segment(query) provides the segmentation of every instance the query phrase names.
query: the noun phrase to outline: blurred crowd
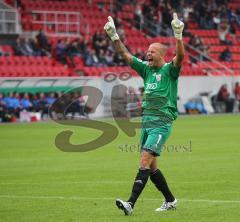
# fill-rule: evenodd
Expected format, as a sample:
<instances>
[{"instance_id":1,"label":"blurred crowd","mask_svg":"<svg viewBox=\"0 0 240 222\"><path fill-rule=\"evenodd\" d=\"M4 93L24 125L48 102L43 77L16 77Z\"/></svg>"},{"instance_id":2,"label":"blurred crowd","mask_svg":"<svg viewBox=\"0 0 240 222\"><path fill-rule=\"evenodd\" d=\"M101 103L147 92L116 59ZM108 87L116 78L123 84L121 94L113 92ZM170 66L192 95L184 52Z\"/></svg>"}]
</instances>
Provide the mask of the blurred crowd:
<instances>
[{"instance_id":1,"label":"blurred crowd","mask_svg":"<svg viewBox=\"0 0 240 222\"><path fill-rule=\"evenodd\" d=\"M56 43L50 42L43 30L40 30L36 37L32 38L18 37L14 46L14 54L18 56L47 56L51 57L55 59L67 67L72 68L76 66L74 59L75 56L82 58L86 66L94 66L98 67L105 66L125 66L126 64L124 60L121 57L115 50L111 41L106 35L103 31L95 33L90 41L88 41L81 35L77 38L62 38L58 39ZM137 48L136 51L132 54L134 54L140 58L144 58L145 54ZM120 35L124 37L124 31L120 28L120 24L115 24L119 26L118 30ZM123 38L123 41L128 48L127 44ZM1 50L0 53L1 56Z\"/></svg>"},{"instance_id":2,"label":"blurred crowd","mask_svg":"<svg viewBox=\"0 0 240 222\"><path fill-rule=\"evenodd\" d=\"M13 122L20 118L20 113L24 111L31 112L39 112L43 120L46 115L48 118L49 113L49 109L51 105L62 97L63 93L61 92L39 93L33 94L29 93L8 92L10 93L4 94L0 93L0 122ZM69 114L73 117L76 114L83 116L86 116L86 113L84 111L84 100L80 92L75 92L64 97L64 103L62 99L60 104L56 104L54 107L54 111L60 113L64 116Z\"/></svg>"},{"instance_id":3,"label":"blurred crowd","mask_svg":"<svg viewBox=\"0 0 240 222\"><path fill-rule=\"evenodd\" d=\"M134 26L152 36L165 36L172 35L172 31L170 25L173 11L177 11L179 16L185 23L186 28L184 35L189 37L189 45L193 47L188 49L191 55L190 59L192 63L196 63L198 60L203 61L209 61L209 46L205 45L200 37L187 31L187 28L214 29L218 30L219 38L221 44L226 45L226 47L219 56L219 60L224 61L232 61L232 56L228 46L232 44L234 40L239 39L236 35L236 30L240 25L240 9L229 9L227 0L204 0L200 1L194 0L144 0L140 1L132 0L118 0L113 3L113 12L115 19L115 24L118 32L127 47L127 44L121 18L118 14L127 4L133 7L134 19L130 19ZM74 39L64 38L60 39L56 42L50 41L42 29L40 30L34 38L19 37L14 46L14 54L20 56L50 56L70 68L74 68L76 65L74 61L75 56L81 57L86 66L122 66L126 65L124 61L119 54L115 53L112 43L103 31L95 33L92 38L87 40L82 36ZM145 57L145 53L138 49L131 53L142 59ZM0 49L0 55L8 55L6 54ZM21 5L21 1L17 1L17 5ZM93 4L89 0L87 4Z\"/></svg>"},{"instance_id":4,"label":"blurred crowd","mask_svg":"<svg viewBox=\"0 0 240 222\"><path fill-rule=\"evenodd\" d=\"M233 91L232 95L228 88L227 84L223 84L220 88L217 94L212 97L212 104L216 112L224 112L229 113L233 112L235 106L237 107L237 111L240 111L240 86L239 82L236 82L234 88L233 87Z\"/></svg>"},{"instance_id":5,"label":"blurred crowd","mask_svg":"<svg viewBox=\"0 0 240 222\"><path fill-rule=\"evenodd\" d=\"M189 22L197 24L198 28L203 29L229 29L230 33L235 33L235 26L240 24L240 8L235 10L228 7L228 0L204 0L200 1L194 0L150 0L148 1L144 0L140 1L132 0L120 0L115 2L115 13L117 14L118 9L124 7L122 6L126 4L130 4L134 6L134 18L135 26L139 28L144 29L149 32L150 35L166 35L168 32L163 31L169 29L170 29L169 25L172 19L172 15L174 11L177 11L180 17L185 23L186 26L188 26ZM171 30L169 30L170 34Z\"/></svg>"},{"instance_id":6,"label":"blurred crowd","mask_svg":"<svg viewBox=\"0 0 240 222\"><path fill-rule=\"evenodd\" d=\"M121 9L124 5L129 4L134 6L134 20L133 20L135 27L144 31L149 35L154 37L157 36L172 36L172 31L170 26L173 12L177 11L180 18L185 23L184 36L189 36L190 38L188 44L193 47L193 48L188 48L193 56L191 56L191 62L195 64L197 60L204 61L209 61L209 46L204 45L201 38L188 32L187 29L195 28L202 29L217 29L220 44L225 45L232 45L235 40L240 41L236 35L236 31L240 26L240 8L236 9L228 7L228 0L204 0L200 1L194 0L150 0L148 1L144 0L140 1L132 0L120 0L115 2L115 14L118 14L119 6ZM231 54L227 47L218 58L222 61L231 61ZM197 51L193 49L194 48L199 50Z\"/></svg>"},{"instance_id":7,"label":"blurred crowd","mask_svg":"<svg viewBox=\"0 0 240 222\"><path fill-rule=\"evenodd\" d=\"M218 91L216 92L204 93L200 93L200 95L195 96L188 100L184 105L185 110L187 114L197 114L218 113L235 113L240 112L240 86L239 82L235 82L235 84L233 85L225 84L221 85ZM232 84L234 83L229 83Z\"/></svg>"},{"instance_id":8,"label":"blurred crowd","mask_svg":"<svg viewBox=\"0 0 240 222\"><path fill-rule=\"evenodd\" d=\"M47 37L43 31L41 29L38 34L33 38L18 37L13 47L15 55L20 56L45 56L50 55L51 49L51 45L48 41Z\"/></svg>"},{"instance_id":9,"label":"blurred crowd","mask_svg":"<svg viewBox=\"0 0 240 222\"><path fill-rule=\"evenodd\" d=\"M88 114L93 110L86 103L80 91L76 91L72 90L72 91L68 93L58 92L51 92L45 93L41 92L37 93L29 93L25 92L19 93L18 92L0 93L0 122L7 122L26 121L23 117L30 115L38 114L41 120L49 119L49 117L59 120L82 118L88 118ZM141 115L141 103L143 96L144 91L142 87L138 89L130 86L127 90L121 93L118 93L115 110L112 107L112 112L115 112L115 115L120 116L128 117L139 116ZM124 110L118 107L120 100L123 104Z\"/></svg>"},{"instance_id":10,"label":"blurred crowd","mask_svg":"<svg viewBox=\"0 0 240 222\"><path fill-rule=\"evenodd\" d=\"M59 119L88 118L88 113L91 113L91 108L87 107L83 97L79 91L68 93L56 92L42 93L26 93L10 92L6 94L0 93L0 122L13 122L21 120L21 114L25 112L30 113L39 113L41 119L48 119L50 115L53 119ZM217 93L211 97L213 107L215 112L220 113L225 113L240 112L240 86L239 82L236 82L232 92L228 88L227 84L222 85ZM127 115L129 117L141 116L142 108L141 110L141 105L143 98L144 89L142 87L138 89L131 86L129 86L127 92L117 94L122 95L121 100L124 104L125 110L120 109L117 104L121 103L118 96L117 101L115 109L116 115L123 116ZM187 107L186 110L188 112Z\"/></svg>"}]
</instances>

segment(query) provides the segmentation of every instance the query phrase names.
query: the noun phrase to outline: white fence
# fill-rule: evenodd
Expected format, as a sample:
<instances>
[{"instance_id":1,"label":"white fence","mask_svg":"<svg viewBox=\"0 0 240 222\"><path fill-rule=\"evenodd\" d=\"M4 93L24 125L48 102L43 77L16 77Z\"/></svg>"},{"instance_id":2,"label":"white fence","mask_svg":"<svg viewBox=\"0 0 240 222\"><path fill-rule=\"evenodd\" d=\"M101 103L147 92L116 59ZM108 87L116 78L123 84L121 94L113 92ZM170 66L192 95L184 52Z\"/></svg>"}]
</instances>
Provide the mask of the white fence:
<instances>
[{"instance_id":1,"label":"white fence","mask_svg":"<svg viewBox=\"0 0 240 222\"><path fill-rule=\"evenodd\" d=\"M19 24L19 20L17 11L13 9L0 9L0 34L19 34L21 32Z\"/></svg>"},{"instance_id":2,"label":"white fence","mask_svg":"<svg viewBox=\"0 0 240 222\"><path fill-rule=\"evenodd\" d=\"M75 12L55 11L32 11L32 18L33 16L32 24L38 26L42 28L43 26L43 29L46 33L59 35L63 34L78 35L80 34L81 29L85 29L85 32L88 26L84 23L84 20L79 12Z\"/></svg>"}]
</instances>

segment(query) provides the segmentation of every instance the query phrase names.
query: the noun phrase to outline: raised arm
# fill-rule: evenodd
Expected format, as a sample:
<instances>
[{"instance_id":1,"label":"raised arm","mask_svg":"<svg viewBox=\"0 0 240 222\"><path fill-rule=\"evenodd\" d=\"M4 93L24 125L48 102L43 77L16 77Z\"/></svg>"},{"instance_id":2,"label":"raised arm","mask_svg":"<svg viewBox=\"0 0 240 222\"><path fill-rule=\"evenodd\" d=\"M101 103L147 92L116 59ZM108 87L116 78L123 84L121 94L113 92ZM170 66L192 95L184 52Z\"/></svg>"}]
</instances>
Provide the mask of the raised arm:
<instances>
[{"instance_id":1,"label":"raised arm","mask_svg":"<svg viewBox=\"0 0 240 222\"><path fill-rule=\"evenodd\" d=\"M182 38L182 34L184 27L184 23L178 19L178 17L176 13L173 13L173 19L171 23L175 38L176 38L176 55L173 60L174 66L178 67L182 67L181 66L184 56L184 46Z\"/></svg>"},{"instance_id":2,"label":"raised arm","mask_svg":"<svg viewBox=\"0 0 240 222\"><path fill-rule=\"evenodd\" d=\"M112 41L116 50L122 57L128 65L131 65L133 58L133 57L129 51L127 49L120 39L116 31L115 25L112 17L110 16L108 16L108 22L105 24L104 29Z\"/></svg>"}]
</instances>

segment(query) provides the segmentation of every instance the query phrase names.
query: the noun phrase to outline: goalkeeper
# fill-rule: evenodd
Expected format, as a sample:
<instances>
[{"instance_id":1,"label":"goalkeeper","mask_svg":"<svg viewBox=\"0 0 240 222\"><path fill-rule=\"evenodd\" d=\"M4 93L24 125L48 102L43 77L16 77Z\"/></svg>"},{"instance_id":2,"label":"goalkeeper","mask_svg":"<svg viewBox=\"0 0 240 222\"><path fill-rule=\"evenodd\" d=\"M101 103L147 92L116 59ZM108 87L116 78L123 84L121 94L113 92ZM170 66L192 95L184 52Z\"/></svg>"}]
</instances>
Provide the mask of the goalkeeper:
<instances>
[{"instance_id":1,"label":"goalkeeper","mask_svg":"<svg viewBox=\"0 0 240 222\"><path fill-rule=\"evenodd\" d=\"M107 34L112 40L116 50L129 65L143 78L145 91L142 105L143 111L141 135L141 151L140 166L134 182L131 195L127 201L119 199L116 200L116 204L118 208L124 211L125 215L131 215L135 204L146 184L149 177L156 187L163 195L165 199L161 207L156 209L156 211L164 211L177 208L177 200L171 192L165 179L162 173L157 166L157 158L160 154L162 148L171 133L172 122L176 119L178 114L177 109L177 93L178 79L182 62L184 57L184 48L182 38L182 34L184 26L183 22L179 20L175 12L171 23L175 38L176 38L176 55L170 63L166 63L162 57L163 53L162 46L160 43L154 43L149 46L147 53L147 61L143 62L143 61L131 55L119 38L112 17L108 16L108 21L105 25L104 28Z\"/></svg>"}]
</instances>

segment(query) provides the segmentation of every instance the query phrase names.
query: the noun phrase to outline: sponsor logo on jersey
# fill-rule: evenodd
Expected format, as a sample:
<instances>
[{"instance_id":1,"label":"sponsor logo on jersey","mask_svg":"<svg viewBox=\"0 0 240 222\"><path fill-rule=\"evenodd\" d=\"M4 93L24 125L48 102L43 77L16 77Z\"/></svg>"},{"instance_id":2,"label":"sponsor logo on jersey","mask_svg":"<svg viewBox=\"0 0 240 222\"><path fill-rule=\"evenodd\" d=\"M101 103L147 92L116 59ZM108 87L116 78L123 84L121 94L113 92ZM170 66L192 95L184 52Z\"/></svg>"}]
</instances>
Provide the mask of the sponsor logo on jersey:
<instances>
[{"instance_id":1,"label":"sponsor logo on jersey","mask_svg":"<svg viewBox=\"0 0 240 222\"><path fill-rule=\"evenodd\" d=\"M157 87L157 83L150 83L152 84L147 83L147 85L146 89L156 89Z\"/></svg>"}]
</instances>

